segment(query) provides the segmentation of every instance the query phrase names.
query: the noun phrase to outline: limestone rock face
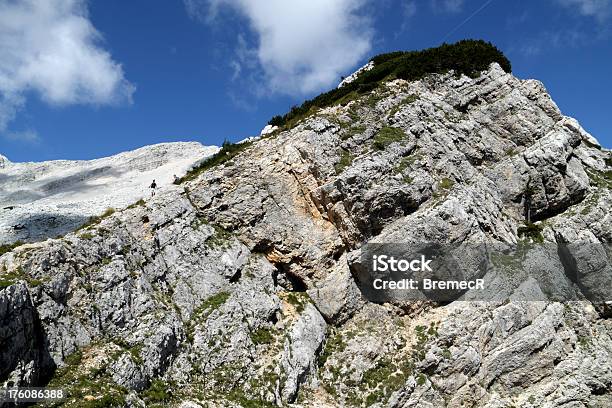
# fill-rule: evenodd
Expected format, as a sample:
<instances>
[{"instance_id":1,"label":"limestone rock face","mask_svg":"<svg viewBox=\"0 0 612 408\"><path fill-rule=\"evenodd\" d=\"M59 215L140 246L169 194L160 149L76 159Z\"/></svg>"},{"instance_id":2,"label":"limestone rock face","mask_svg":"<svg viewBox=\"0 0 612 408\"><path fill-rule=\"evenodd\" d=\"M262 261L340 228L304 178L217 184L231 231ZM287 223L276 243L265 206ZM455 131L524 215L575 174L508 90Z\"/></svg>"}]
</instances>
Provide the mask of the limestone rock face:
<instances>
[{"instance_id":1,"label":"limestone rock face","mask_svg":"<svg viewBox=\"0 0 612 408\"><path fill-rule=\"evenodd\" d=\"M46 372L53 368L49 366L50 360L47 354L47 347L44 341L44 333L40 326L36 310L33 305L27 286L21 282L8 287L0 292L0 342L3 346L0 353L0 376L15 386L26 385L44 381Z\"/></svg>"},{"instance_id":2,"label":"limestone rock face","mask_svg":"<svg viewBox=\"0 0 612 408\"><path fill-rule=\"evenodd\" d=\"M248 142L237 156L185 183L170 188L62 238L22 245L1 256L0 339L10 347L1 349L2 379L29 385L61 385L72 394L66 405L77 407L86 395L109 398L118 406L145 406L157 403L187 407L305 406L447 407L553 407L610 406L612 402L612 331L609 302L586 300L601 294L612 275L609 261L593 262L594 244L612 243L612 156L573 119L563 116L539 81L517 79L494 64L477 78L442 74L411 82L395 80L344 104L314 112L294 126ZM553 302L546 299L546 287L528 278L502 299L478 300L467 291L460 299L443 303L428 301L373 303L364 298L355 282L364 243L411 243L528 245L534 242L568 245L564 253L555 251L521 260L528 269L539 271L581 301ZM579 286L569 272L577 266L584 275ZM84 377L97 385L82 391Z\"/></svg>"},{"instance_id":3,"label":"limestone rock face","mask_svg":"<svg viewBox=\"0 0 612 408\"><path fill-rule=\"evenodd\" d=\"M288 337L285 341L283 354L280 362L281 368L287 377L282 390L282 399L289 402L294 402L301 384L307 376L316 373L317 365L317 356L322 350L323 343L325 339L326 326L325 321L312 304L308 304L300 318L294 325L291 330Z\"/></svg>"}]
</instances>

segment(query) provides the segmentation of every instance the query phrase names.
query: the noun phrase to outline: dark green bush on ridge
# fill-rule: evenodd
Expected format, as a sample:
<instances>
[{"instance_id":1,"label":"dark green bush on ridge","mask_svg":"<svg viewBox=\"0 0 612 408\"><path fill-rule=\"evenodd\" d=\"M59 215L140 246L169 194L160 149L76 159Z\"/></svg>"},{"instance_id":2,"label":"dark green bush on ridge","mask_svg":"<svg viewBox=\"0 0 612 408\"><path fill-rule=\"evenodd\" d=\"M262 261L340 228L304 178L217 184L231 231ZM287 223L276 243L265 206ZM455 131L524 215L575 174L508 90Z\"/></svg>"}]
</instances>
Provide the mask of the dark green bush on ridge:
<instances>
[{"instance_id":1,"label":"dark green bush on ridge","mask_svg":"<svg viewBox=\"0 0 612 408\"><path fill-rule=\"evenodd\" d=\"M267 123L273 126L282 126L283 124L283 117L279 115L277 115L275 116Z\"/></svg>"},{"instance_id":2,"label":"dark green bush on ridge","mask_svg":"<svg viewBox=\"0 0 612 408\"><path fill-rule=\"evenodd\" d=\"M373 145L378 150L383 150L389 145L395 142L399 142L406 137L405 133L402 129L398 128L385 126L378 132L374 138Z\"/></svg>"},{"instance_id":3,"label":"dark green bush on ridge","mask_svg":"<svg viewBox=\"0 0 612 408\"><path fill-rule=\"evenodd\" d=\"M232 143L226 140L223 143L220 151L204 160L204 161L187 172L187 174L179 180L178 184L195 179L201 173L211 168L225 163L232 159L252 144L252 142Z\"/></svg>"},{"instance_id":4,"label":"dark green bush on ridge","mask_svg":"<svg viewBox=\"0 0 612 408\"><path fill-rule=\"evenodd\" d=\"M489 42L481 40L463 40L453 44L442 44L441 46L420 51L400 51L383 54L374 57L370 60L375 64L373 69L362 73L356 80L339 88L328 91L310 100L305 101L301 106L294 106L286 115L273 117L269 122L270 126L286 126L294 123L305 116L311 111L333 105L351 93L359 95L372 91L383 81L398 78L410 81L416 80L433 73L444 73L452 70L458 75L464 74L474 78L480 72L486 70L492 62L497 62L505 72L511 73L511 64L501 51Z\"/></svg>"}]
</instances>

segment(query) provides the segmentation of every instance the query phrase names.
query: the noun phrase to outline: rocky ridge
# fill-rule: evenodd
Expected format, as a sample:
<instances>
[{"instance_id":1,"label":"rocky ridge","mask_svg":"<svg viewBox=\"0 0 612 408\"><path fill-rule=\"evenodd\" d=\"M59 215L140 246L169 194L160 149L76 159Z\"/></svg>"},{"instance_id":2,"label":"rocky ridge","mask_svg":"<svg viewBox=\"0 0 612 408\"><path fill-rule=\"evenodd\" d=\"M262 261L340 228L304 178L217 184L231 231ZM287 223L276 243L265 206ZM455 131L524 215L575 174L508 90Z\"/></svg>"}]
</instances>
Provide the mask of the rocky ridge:
<instances>
[{"instance_id":1,"label":"rocky ridge","mask_svg":"<svg viewBox=\"0 0 612 408\"><path fill-rule=\"evenodd\" d=\"M612 401L612 331L607 308L585 301L560 303L545 301L454 302L444 305L427 302L374 304L363 299L353 279L362 245L369 242L501 242L513 245L526 241L603 243L612 242L612 156L573 119L563 116L539 81L517 79L494 64L477 78L439 73L414 82L395 80L350 101L315 112L290 129L279 130L247 145L233 160L204 172L189 182L101 219L97 224L55 240L23 245L0 257L3 287L0 297L2 379L20 385L48 384L69 389L68 407L104 402L111 406L250 407L254 406L503 407L554 407L609 406ZM525 197L530 196L531 235L525 235ZM610 265L602 265L602 277L610 273Z\"/></svg>"}]
</instances>

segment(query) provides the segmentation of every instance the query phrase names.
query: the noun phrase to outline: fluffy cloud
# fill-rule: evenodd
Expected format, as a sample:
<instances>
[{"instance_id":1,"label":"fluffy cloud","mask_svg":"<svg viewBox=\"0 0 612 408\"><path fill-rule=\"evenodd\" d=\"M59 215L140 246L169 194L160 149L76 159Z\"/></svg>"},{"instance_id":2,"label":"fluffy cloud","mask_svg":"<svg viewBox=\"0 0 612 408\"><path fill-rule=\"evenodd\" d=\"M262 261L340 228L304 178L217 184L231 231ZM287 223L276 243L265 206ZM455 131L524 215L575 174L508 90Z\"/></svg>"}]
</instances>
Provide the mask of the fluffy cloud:
<instances>
[{"instance_id":1,"label":"fluffy cloud","mask_svg":"<svg viewBox=\"0 0 612 408\"><path fill-rule=\"evenodd\" d=\"M600 20L606 19L610 14L612 7L612 0L557 0L560 4L566 7L576 9L580 15L594 17Z\"/></svg>"},{"instance_id":2,"label":"fluffy cloud","mask_svg":"<svg viewBox=\"0 0 612 408\"><path fill-rule=\"evenodd\" d=\"M223 8L230 9L247 19L251 31L255 34L257 41L245 48L243 36L239 45L236 61L232 63L233 73L243 73L254 57L257 63L257 68L266 83L266 89L273 92L299 95L322 89L338 82L341 75L345 75L371 50L371 22L359 13L368 0L301 0L297 1L275 0L185 0L187 10L193 16L209 22L215 19Z\"/></svg>"},{"instance_id":3,"label":"fluffy cloud","mask_svg":"<svg viewBox=\"0 0 612 408\"><path fill-rule=\"evenodd\" d=\"M101 47L101 36L88 19L85 0L0 0L0 130L5 130L7 125L24 105L27 97L30 93L38 94L43 101L52 105L91 104L97 105L130 102L135 87L125 79L121 65L114 61L109 53Z\"/></svg>"},{"instance_id":4,"label":"fluffy cloud","mask_svg":"<svg viewBox=\"0 0 612 408\"><path fill-rule=\"evenodd\" d=\"M4 138L11 141L17 141L25 143L32 145L38 145L41 141L36 131L32 130L24 130L26 131L14 132L9 132L4 135Z\"/></svg>"}]
</instances>

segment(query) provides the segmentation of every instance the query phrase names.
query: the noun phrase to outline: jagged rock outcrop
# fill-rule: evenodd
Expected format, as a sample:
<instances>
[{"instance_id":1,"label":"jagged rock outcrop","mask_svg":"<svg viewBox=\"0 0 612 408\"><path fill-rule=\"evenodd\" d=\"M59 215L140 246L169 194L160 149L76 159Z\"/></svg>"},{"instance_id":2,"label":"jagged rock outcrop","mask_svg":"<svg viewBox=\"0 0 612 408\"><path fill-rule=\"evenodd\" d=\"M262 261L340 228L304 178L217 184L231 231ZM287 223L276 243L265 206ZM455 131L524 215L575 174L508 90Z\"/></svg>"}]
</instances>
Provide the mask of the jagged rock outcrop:
<instances>
[{"instance_id":1,"label":"jagged rock outcrop","mask_svg":"<svg viewBox=\"0 0 612 408\"><path fill-rule=\"evenodd\" d=\"M562 115L539 81L517 79L494 64L477 78L438 73L413 82L394 80L343 104L319 110L290 128L249 143L240 154L186 182L62 238L23 245L0 257L0 267L10 279L1 293L4 314L22 313L24 326L3 332L2 344L31 343L33 326L45 337L45 352L26 357L27 346L13 358L0 348L0 360L8 363L3 377L18 378L21 384L39 384L36 379L51 376L50 385L65 387L72 394L66 405L79 406L88 395L116 406L160 403L181 406L371 406L410 407L443 406L532 407L609 406L612 401L612 329L605 303L548 301L539 283L528 280L502 300L437 303L429 301L373 303L363 298L354 279L364 244L377 242L500 243L508 246L531 241L602 244L612 242L612 156L574 120ZM571 247L567 257L550 253L556 279L579 296L594 285L579 287L563 272L568 256L577 265L586 258ZM610 263L584 264L583 270L605 278L610 272ZM529 269L544 269L547 258L527 258ZM54 371L42 360L46 351L58 369ZM530 293L531 301L520 300L520 293Z\"/></svg>"},{"instance_id":2,"label":"jagged rock outcrop","mask_svg":"<svg viewBox=\"0 0 612 408\"><path fill-rule=\"evenodd\" d=\"M0 362L0 376L10 383L17 384L33 384L46 380L44 372L50 372L53 368L50 364L44 332L39 322L37 312L33 305L26 283L21 282L10 286L0 292L0 338L3 350Z\"/></svg>"}]
</instances>

